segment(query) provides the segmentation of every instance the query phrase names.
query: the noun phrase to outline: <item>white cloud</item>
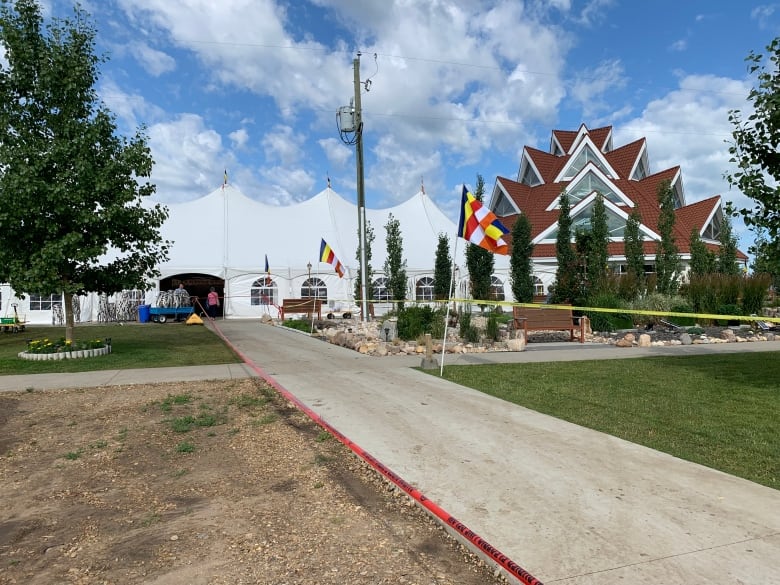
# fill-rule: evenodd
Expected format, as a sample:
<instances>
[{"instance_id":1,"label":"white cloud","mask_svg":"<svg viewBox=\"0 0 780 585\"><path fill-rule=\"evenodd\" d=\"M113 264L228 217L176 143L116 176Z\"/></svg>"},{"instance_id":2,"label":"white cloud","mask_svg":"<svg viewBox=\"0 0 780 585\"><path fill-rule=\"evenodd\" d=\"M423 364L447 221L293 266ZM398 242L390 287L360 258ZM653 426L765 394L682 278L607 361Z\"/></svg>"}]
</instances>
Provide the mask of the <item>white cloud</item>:
<instances>
[{"instance_id":1,"label":"white cloud","mask_svg":"<svg viewBox=\"0 0 780 585\"><path fill-rule=\"evenodd\" d=\"M153 152L156 163L153 170L152 179L158 186L158 194L161 199L169 202L189 200L208 192L221 182L224 170L231 167L230 156L224 152L220 135L205 126L201 117L193 114L185 114L172 121L152 125L149 129L149 145Z\"/></svg>"},{"instance_id":2,"label":"white cloud","mask_svg":"<svg viewBox=\"0 0 780 585\"><path fill-rule=\"evenodd\" d=\"M170 55L152 48L148 44L137 42L130 45L129 49L145 70L152 76L157 77L165 73L172 71L176 68L176 62Z\"/></svg>"},{"instance_id":3,"label":"white cloud","mask_svg":"<svg viewBox=\"0 0 780 585\"><path fill-rule=\"evenodd\" d=\"M344 168L353 157L354 147L350 148L341 141L335 138L328 138L317 141L328 159L329 163L333 164L335 168Z\"/></svg>"},{"instance_id":4,"label":"white cloud","mask_svg":"<svg viewBox=\"0 0 780 585\"><path fill-rule=\"evenodd\" d=\"M771 25L770 20L775 13L777 8L777 4L771 4L767 5L761 5L756 7L751 10L750 16L759 23L759 27L763 29L770 28Z\"/></svg>"},{"instance_id":5,"label":"white cloud","mask_svg":"<svg viewBox=\"0 0 780 585\"><path fill-rule=\"evenodd\" d=\"M681 39L672 43L669 48L672 51L678 52L682 52L686 50L688 46L688 42L687 39Z\"/></svg>"},{"instance_id":6,"label":"white cloud","mask_svg":"<svg viewBox=\"0 0 780 585\"><path fill-rule=\"evenodd\" d=\"M559 106L566 94L562 78L566 54L575 45L571 33L551 23L550 16L573 11L569 0L554 3L499 0L488 5L475 0L406 0L402 2L366 2L362 0L317 0L313 3L328 10L328 16L341 22L355 38L349 40L362 49L361 80L373 75L371 91L363 95L367 152L379 157L377 164L383 165L387 159L386 142L401 150L416 191L421 174L435 180L427 162L434 152L440 162L458 166L474 164L493 150L512 156L535 123L555 123ZM238 90L272 98L277 109L273 125L261 142L269 167L298 165L307 146L298 127L303 114L314 116L310 129L330 129L335 111L353 95L352 53L340 39L332 39L327 47L307 36L300 40L283 4L270 0L224 0L218 4L206 0L117 0L131 20L149 36L191 52L206 68L211 93L224 94ZM318 141L332 165L345 164L348 153L328 138ZM575 18L590 22L611 3L604 0L589 1ZM366 185L384 196L409 191L379 179ZM384 177L384 171L379 169L370 176ZM390 139L378 146L379 137Z\"/></svg>"},{"instance_id":7,"label":"white cloud","mask_svg":"<svg viewBox=\"0 0 780 585\"><path fill-rule=\"evenodd\" d=\"M428 193L439 193L443 192L442 157L438 151L430 151L424 155L399 146L391 136L383 136L373 149L378 161L372 168L365 182L375 185L381 184L386 186L386 191L394 195L382 202L379 206L386 207L395 205L405 200L412 194L420 190L420 185L424 181Z\"/></svg>"},{"instance_id":8,"label":"white cloud","mask_svg":"<svg viewBox=\"0 0 780 585\"><path fill-rule=\"evenodd\" d=\"M274 161L279 162L283 165L290 165L296 163L302 158L303 154L302 146L304 141L304 136L293 128L285 125L276 125L272 132L267 133L262 139L262 143L267 161Z\"/></svg>"},{"instance_id":9,"label":"white cloud","mask_svg":"<svg viewBox=\"0 0 780 585\"><path fill-rule=\"evenodd\" d=\"M260 169L260 175L266 180L260 190L264 203L282 205L287 205L306 199L300 194L311 192L318 183L310 172L301 168L292 168L285 166L275 166Z\"/></svg>"},{"instance_id":10,"label":"white cloud","mask_svg":"<svg viewBox=\"0 0 780 585\"><path fill-rule=\"evenodd\" d=\"M233 148L240 149L244 148L247 144L249 140L249 134L246 129L242 128L229 134L229 138L231 142Z\"/></svg>"},{"instance_id":11,"label":"white cloud","mask_svg":"<svg viewBox=\"0 0 780 585\"><path fill-rule=\"evenodd\" d=\"M736 170L729 161L728 144L733 129L728 120L729 111L735 108L747 113L749 104L745 100L750 88L746 82L713 76L695 75L682 78L678 88L661 98L648 103L639 117L621 124L615 131L616 146L641 137L647 138L651 172L657 172L677 165L681 168L687 203L693 203L717 195L722 195L724 201L733 201L737 207L747 206L749 200L741 193L731 190L724 178L724 173ZM752 239L740 222L735 222L735 228L741 237L741 245L744 250Z\"/></svg>"},{"instance_id":12,"label":"white cloud","mask_svg":"<svg viewBox=\"0 0 780 585\"><path fill-rule=\"evenodd\" d=\"M625 88L627 83L623 66L619 60L610 60L600 64L594 69L586 69L576 74L573 86L570 95L582 105L584 117L589 118L615 105L609 104L604 96L609 96L613 101L617 92L613 90Z\"/></svg>"},{"instance_id":13,"label":"white cloud","mask_svg":"<svg viewBox=\"0 0 780 585\"><path fill-rule=\"evenodd\" d=\"M123 133L133 133L141 123L148 123L160 120L166 115L162 109L157 106L146 101L144 97L138 94L125 92L111 77L104 77L99 86L99 97L117 118L120 129Z\"/></svg>"}]
</instances>

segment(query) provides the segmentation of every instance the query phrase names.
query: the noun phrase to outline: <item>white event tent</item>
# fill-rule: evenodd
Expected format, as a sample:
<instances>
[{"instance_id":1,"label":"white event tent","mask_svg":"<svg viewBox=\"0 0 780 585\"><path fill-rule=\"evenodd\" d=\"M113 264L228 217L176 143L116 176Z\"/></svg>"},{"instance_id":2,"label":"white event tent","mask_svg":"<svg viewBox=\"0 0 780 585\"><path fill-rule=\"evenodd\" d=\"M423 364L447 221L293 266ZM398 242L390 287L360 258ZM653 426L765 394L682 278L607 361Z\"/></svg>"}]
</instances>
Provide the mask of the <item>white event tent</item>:
<instances>
[{"instance_id":1,"label":"white event tent","mask_svg":"<svg viewBox=\"0 0 780 585\"><path fill-rule=\"evenodd\" d=\"M161 230L163 238L172 242L168 261L158 266L160 277L153 282L151 290L134 297L137 303L154 304L160 291L170 290L182 283L191 295L204 299L212 285L224 300L219 312L226 318L259 317L267 313L276 319L282 299L316 295L327 300L327 312L359 311L354 302L354 280L357 276L359 264L356 258L358 213L356 205L339 196L330 186L306 201L288 206L272 206L250 198L231 185L224 185L205 196L189 202L168 204L169 216ZM391 208L366 210L367 220L375 235L372 247L373 289L381 282L386 253L386 224L391 214L400 224L408 280L408 299L429 300L439 234L446 234L453 252L457 227L422 190L403 203ZM21 301L7 285L0 285L0 314L7 315L13 303L29 324L53 322L52 307L61 301L60 295L53 295L51 304L30 302L30 295ZM320 244L324 239L347 270L341 279L331 265L320 262ZM463 266L465 242L460 238L457 243L457 296L465 295L467 276ZM94 296L81 299L80 321L99 321L99 302ZM495 256L495 273L509 300L511 296L508 280L508 256ZM380 303L374 308L380 314L390 306ZM265 258L269 262L269 275L265 271Z\"/></svg>"}]
</instances>

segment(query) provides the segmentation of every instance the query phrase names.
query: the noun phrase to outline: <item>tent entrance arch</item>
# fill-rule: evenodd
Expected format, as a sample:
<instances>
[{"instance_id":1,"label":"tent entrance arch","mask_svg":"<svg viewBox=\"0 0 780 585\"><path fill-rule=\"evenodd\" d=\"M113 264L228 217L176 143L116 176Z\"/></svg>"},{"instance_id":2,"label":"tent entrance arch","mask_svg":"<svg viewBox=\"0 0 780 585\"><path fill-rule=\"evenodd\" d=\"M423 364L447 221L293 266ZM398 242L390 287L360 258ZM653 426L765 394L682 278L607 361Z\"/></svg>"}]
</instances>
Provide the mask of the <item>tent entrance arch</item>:
<instances>
[{"instance_id":1,"label":"tent entrance arch","mask_svg":"<svg viewBox=\"0 0 780 585\"><path fill-rule=\"evenodd\" d=\"M224 298L225 280L216 276L200 273L183 273L161 279L159 282L160 291L174 290L179 287L179 283L183 283L190 296L197 298L204 310L206 306L206 298L213 285L221 300L220 306L217 313L220 317L223 313L224 303L222 301ZM201 309L196 305L195 313L200 313Z\"/></svg>"}]
</instances>

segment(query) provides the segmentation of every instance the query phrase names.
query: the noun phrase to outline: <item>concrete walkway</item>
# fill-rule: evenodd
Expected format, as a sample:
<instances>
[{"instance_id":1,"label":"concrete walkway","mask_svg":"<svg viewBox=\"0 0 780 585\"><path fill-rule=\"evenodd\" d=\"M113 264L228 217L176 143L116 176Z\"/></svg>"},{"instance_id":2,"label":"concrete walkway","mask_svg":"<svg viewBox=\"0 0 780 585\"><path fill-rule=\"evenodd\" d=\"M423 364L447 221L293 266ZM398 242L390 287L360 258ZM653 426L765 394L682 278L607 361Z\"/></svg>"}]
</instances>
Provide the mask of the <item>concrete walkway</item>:
<instances>
[{"instance_id":1,"label":"concrete walkway","mask_svg":"<svg viewBox=\"0 0 780 585\"><path fill-rule=\"evenodd\" d=\"M544 583L575 585L710 584L777 584L780 580L780 492L775 490L522 408L407 367L420 364L420 358L372 358L289 331L252 322L226 321L218 324L231 342L275 380L340 431ZM448 361L552 361L558 359L598 359L701 352L766 351L780 347L768 342L760 343L623 350L609 346L564 344L530 346L529 351L512 354L471 354Z\"/></svg>"},{"instance_id":2,"label":"concrete walkway","mask_svg":"<svg viewBox=\"0 0 780 585\"><path fill-rule=\"evenodd\" d=\"M409 367L421 364L418 357L371 358L282 328L264 326L255 321L227 321L217 323L229 340L268 375L333 426L543 582L571 585L716 584L778 584L780 576L780 492L495 399ZM762 343L621 350L610 346L565 343L530 345L527 352L447 356L446 364L627 358L642 356L779 350L780 343ZM28 376L0 376L0 391L198 379L234 378L255 375L251 367L233 365Z\"/></svg>"}]
</instances>

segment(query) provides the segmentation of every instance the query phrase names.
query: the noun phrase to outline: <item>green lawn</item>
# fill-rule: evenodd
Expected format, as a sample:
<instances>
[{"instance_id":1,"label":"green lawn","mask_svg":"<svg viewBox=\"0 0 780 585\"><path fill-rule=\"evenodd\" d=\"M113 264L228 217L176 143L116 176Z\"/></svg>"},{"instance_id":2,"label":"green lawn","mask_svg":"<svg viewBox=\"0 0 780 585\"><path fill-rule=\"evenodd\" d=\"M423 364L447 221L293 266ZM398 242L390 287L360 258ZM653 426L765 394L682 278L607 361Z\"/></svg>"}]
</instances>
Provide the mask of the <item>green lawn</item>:
<instances>
[{"instance_id":1,"label":"green lawn","mask_svg":"<svg viewBox=\"0 0 780 585\"><path fill-rule=\"evenodd\" d=\"M519 405L597 430L775 488L780 490L780 351L729 355L665 357L617 360L468 366L446 366L444 371L445 378Z\"/></svg>"},{"instance_id":2,"label":"green lawn","mask_svg":"<svg viewBox=\"0 0 780 585\"><path fill-rule=\"evenodd\" d=\"M85 324L76 326L74 338L81 341L110 338L113 350L111 354L94 358L52 361L31 361L20 359L17 354L26 349L28 340L48 338L52 341L64 336L64 327L28 326L23 333L0 333L0 375L90 371L95 370L220 364L240 362L239 358L224 344L220 338L205 326L172 322L164 324L149 323L105 324Z\"/></svg>"}]
</instances>

